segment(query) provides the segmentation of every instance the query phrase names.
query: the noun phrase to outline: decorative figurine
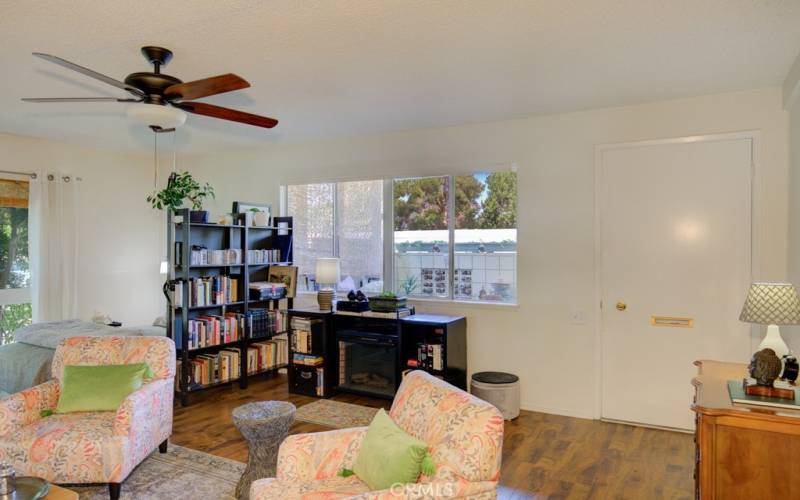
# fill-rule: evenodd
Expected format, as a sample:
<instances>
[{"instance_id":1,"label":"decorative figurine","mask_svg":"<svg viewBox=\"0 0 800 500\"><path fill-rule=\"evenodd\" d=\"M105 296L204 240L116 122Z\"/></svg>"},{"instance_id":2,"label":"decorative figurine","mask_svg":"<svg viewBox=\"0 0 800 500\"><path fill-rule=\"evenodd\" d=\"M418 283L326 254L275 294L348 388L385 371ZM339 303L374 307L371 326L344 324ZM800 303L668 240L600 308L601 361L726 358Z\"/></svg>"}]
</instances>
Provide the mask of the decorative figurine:
<instances>
[{"instance_id":1,"label":"decorative figurine","mask_svg":"<svg viewBox=\"0 0 800 500\"><path fill-rule=\"evenodd\" d=\"M751 377L754 378L759 385L772 387L774 380L778 378L781 372L782 366L780 358L776 355L775 351L769 348L765 348L753 354L752 358L748 367Z\"/></svg>"}]
</instances>

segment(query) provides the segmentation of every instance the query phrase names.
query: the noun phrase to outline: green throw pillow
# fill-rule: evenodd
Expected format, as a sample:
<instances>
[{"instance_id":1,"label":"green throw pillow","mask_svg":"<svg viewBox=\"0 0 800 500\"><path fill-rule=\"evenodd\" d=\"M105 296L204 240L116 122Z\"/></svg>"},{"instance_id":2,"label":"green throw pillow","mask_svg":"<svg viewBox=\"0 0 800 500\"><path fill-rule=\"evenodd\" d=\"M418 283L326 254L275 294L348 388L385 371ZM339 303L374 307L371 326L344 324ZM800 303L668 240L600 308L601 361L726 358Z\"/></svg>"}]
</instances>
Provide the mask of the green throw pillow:
<instances>
[{"instance_id":1,"label":"green throw pillow","mask_svg":"<svg viewBox=\"0 0 800 500\"><path fill-rule=\"evenodd\" d=\"M388 488L397 483L416 483L421 472L431 475L436 472L429 454L426 443L416 439L401 429L388 415L384 410L380 409L370 424L356 461L353 472L373 490L380 490Z\"/></svg>"},{"instance_id":2,"label":"green throw pillow","mask_svg":"<svg viewBox=\"0 0 800 500\"><path fill-rule=\"evenodd\" d=\"M55 413L62 413L94 411L116 411L122 402L128 395L141 387L146 376L151 377L152 373L147 363L136 363L134 364L87 366L79 365L69 365L64 367L61 383L59 400Z\"/></svg>"}]
</instances>

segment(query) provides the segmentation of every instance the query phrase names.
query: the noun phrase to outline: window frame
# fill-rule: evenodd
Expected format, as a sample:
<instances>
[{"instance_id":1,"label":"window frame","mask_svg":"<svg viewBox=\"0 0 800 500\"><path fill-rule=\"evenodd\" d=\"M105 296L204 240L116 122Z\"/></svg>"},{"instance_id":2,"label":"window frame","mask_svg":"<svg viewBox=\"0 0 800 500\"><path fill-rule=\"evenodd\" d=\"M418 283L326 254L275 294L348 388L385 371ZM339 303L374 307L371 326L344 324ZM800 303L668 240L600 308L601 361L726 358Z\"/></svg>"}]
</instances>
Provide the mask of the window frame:
<instances>
[{"instance_id":1,"label":"window frame","mask_svg":"<svg viewBox=\"0 0 800 500\"><path fill-rule=\"evenodd\" d=\"M414 302L466 305L493 308L517 308L519 303L519 266L515 266L515 280L517 292L513 301L506 302L471 300L455 298L454 284L455 255L456 208L455 178L483 173L510 172L518 173L515 162L467 171L456 171L452 173L434 174L422 173L376 178L363 178L328 180L310 180L303 182L284 182L279 187L279 207L282 216L288 216L288 187L294 185L321 184L329 183L334 185L334 222L333 235L335 255L338 258L337 206L337 184L341 182L376 181L380 179L383 183L383 274L384 290L394 290L395 273L394 208L394 182L398 180L416 178L447 177L449 184L447 205L448 215L448 297L438 297L409 296L408 300ZM517 263L519 262L519 231L517 237ZM316 294L316 291L298 291L298 294ZM519 202L519 183L517 183L517 202ZM516 219L519 226L519 208Z\"/></svg>"},{"instance_id":2,"label":"window frame","mask_svg":"<svg viewBox=\"0 0 800 500\"><path fill-rule=\"evenodd\" d=\"M0 289L0 306L32 303L32 293L30 281L28 286L23 288L16 288ZM30 187L31 177L24 174L4 173L0 175L2 179L28 182ZM28 217L28 229L30 232L30 194L29 194ZM29 265L29 272L31 271L30 266L30 248L28 249Z\"/></svg>"}]
</instances>

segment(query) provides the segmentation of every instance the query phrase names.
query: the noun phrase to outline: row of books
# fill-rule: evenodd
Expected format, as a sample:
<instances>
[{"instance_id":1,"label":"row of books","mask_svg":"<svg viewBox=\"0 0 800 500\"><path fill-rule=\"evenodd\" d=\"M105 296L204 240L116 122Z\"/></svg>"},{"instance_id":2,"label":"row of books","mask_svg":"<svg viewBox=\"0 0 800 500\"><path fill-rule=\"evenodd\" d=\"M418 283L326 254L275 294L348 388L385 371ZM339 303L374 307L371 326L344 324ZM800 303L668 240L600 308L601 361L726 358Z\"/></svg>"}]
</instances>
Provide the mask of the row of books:
<instances>
[{"instance_id":1,"label":"row of books","mask_svg":"<svg viewBox=\"0 0 800 500\"><path fill-rule=\"evenodd\" d=\"M283 337L276 337L268 341L257 342L252 344L248 349L248 354L247 365L249 374L277 368L288 364L287 338Z\"/></svg>"},{"instance_id":2,"label":"row of books","mask_svg":"<svg viewBox=\"0 0 800 500\"><path fill-rule=\"evenodd\" d=\"M249 296L251 300L262 300L280 298L286 296L287 289L284 283L261 281L256 281L249 284L250 291Z\"/></svg>"},{"instance_id":3,"label":"row of books","mask_svg":"<svg viewBox=\"0 0 800 500\"><path fill-rule=\"evenodd\" d=\"M288 328L288 315L285 311L276 309L272 310L264 308L253 308L248 311L247 320L251 338L256 338L273 335L277 333L286 332Z\"/></svg>"},{"instance_id":4,"label":"row of books","mask_svg":"<svg viewBox=\"0 0 800 500\"><path fill-rule=\"evenodd\" d=\"M194 307L212 305L221 305L239 301L238 283L239 279L224 275L222 276L192 278L187 281L179 280L175 283L174 302L177 305L183 305L184 294L188 294L189 303L189 307Z\"/></svg>"},{"instance_id":5,"label":"row of books","mask_svg":"<svg viewBox=\"0 0 800 500\"><path fill-rule=\"evenodd\" d=\"M266 264L280 262L280 249L254 249L247 251L247 264Z\"/></svg>"},{"instance_id":6,"label":"row of books","mask_svg":"<svg viewBox=\"0 0 800 500\"><path fill-rule=\"evenodd\" d=\"M226 382L237 379L241 377L241 349L226 349L214 354L207 354L198 356L189 360L189 388L191 389L210 384ZM176 390L180 387L179 382L182 371L182 360L178 359L176 369L176 378L175 380Z\"/></svg>"},{"instance_id":7,"label":"row of books","mask_svg":"<svg viewBox=\"0 0 800 500\"><path fill-rule=\"evenodd\" d=\"M210 250L204 247L196 245L192 247L190 254L190 265L236 265L242 263L242 249L226 249Z\"/></svg>"},{"instance_id":8,"label":"row of books","mask_svg":"<svg viewBox=\"0 0 800 500\"><path fill-rule=\"evenodd\" d=\"M441 371L444 369L443 354L443 346L440 344L417 343L417 359L411 358L407 360L407 366L409 367L430 370Z\"/></svg>"},{"instance_id":9,"label":"row of books","mask_svg":"<svg viewBox=\"0 0 800 500\"><path fill-rule=\"evenodd\" d=\"M187 344L189 350L234 342L243 337L246 317L240 313L228 312L224 316L216 315L204 315L193 318L188 321L188 333ZM180 316L176 316L175 333L175 341L177 346L182 346L182 320Z\"/></svg>"},{"instance_id":10,"label":"row of books","mask_svg":"<svg viewBox=\"0 0 800 500\"><path fill-rule=\"evenodd\" d=\"M294 353L293 356L292 363L296 365L316 366L323 365L324 361L323 357L305 354L298 353Z\"/></svg>"},{"instance_id":11,"label":"row of books","mask_svg":"<svg viewBox=\"0 0 800 500\"><path fill-rule=\"evenodd\" d=\"M241 348L232 348L221 350L217 353L200 355L189 360L189 388L192 389L207 385L235 380L241 377ZM247 372L252 374L285 366L288 360L287 343L286 338L276 338L269 341L255 343L247 348ZM182 371L182 360L178 358L176 368L175 389L180 390L179 382Z\"/></svg>"},{"instance_id":12,"label":"row of books","mask_svg":"<svg viewBox=\"0 0 800 500\"><path fill-rule=\"evenodd\" d=\"M308 354L313 352L313 336L312 332L304 330L299 330L295 329L291 338L291 351Z\"/></svg>"}]
</instances>

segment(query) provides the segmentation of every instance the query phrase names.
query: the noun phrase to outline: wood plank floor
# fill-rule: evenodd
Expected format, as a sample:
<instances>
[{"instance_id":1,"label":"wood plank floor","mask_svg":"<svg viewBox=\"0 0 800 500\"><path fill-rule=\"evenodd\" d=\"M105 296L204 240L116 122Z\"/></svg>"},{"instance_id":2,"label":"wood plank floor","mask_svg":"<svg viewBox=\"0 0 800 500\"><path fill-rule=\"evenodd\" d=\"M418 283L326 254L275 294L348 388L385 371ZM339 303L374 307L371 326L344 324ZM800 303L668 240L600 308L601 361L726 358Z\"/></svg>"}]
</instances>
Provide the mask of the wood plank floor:
<instances>
[{"instance_id":1,"label":"wood plank floor","mask_svg":"<svg viewBox=\"0 0 800 500\"><path fill-rule=\"evenodd\" d=\"M523 411L519 418L506 423L500 497L506 499L536 498L605 499L689 499L694 497L693 471L694 447L691 435L540 413ZM315 398L288 394L285 375L278 375L269 379L252 381L247 391L234 387L223 387L194 395L193 404L186 408L176 406L172 443L240 461L246 461L247 445L232 423L231 413L234 408L247 402L272 399L290 401L299 407L310 402ZM389 401L349 395L337 395L335 400L388 409ZM330 429L313 424L296 422L291 429L292 433L314 432Z\"/></svg>"}]
</instances>

